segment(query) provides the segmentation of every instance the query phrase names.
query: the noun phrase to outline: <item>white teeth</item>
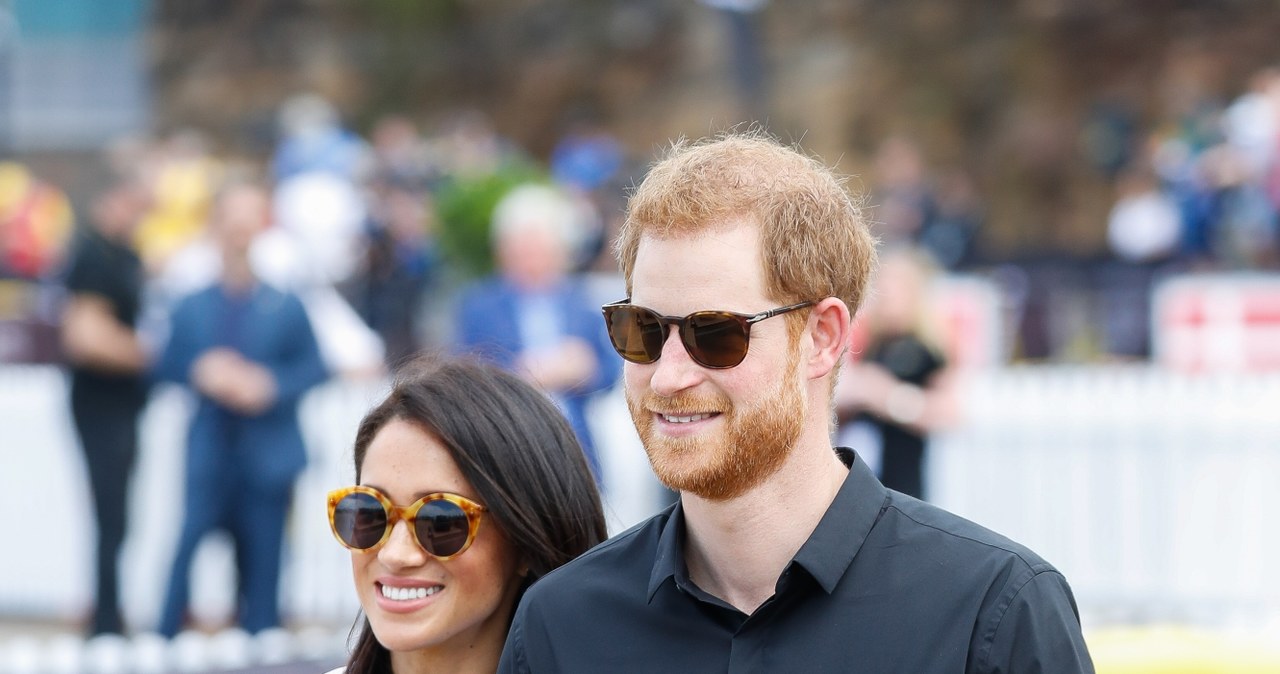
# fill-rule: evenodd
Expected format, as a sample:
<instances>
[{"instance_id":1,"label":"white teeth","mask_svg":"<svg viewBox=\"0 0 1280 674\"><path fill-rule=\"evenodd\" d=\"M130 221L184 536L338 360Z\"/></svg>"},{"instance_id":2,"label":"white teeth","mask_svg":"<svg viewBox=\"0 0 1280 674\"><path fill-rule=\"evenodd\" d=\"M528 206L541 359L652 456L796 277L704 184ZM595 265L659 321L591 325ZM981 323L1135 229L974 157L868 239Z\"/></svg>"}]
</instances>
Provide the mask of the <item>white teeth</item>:
<instances>
[{"instance_id":1,"label":"white teeth","mask_svg":"<svg viewBox=\"0 0 1280 674\"><path fill-rule=\"evenodd\" d=\"M710 418L712 414L704 413L694 415L686 416L662 415L665 420L671 423L688 423L705 419Z\"/></svg>"},{"instance_id":2,"label":"white teeth","mask_svg":"<svg viewBox=\"0 0 1280 674\"><path fill-rule=\"evenodd\" d=\"M440 590L440 586L434 586L430 588L419 587L409 588L399 588L386 585L381 585L381 591L382 595L387 598L396 601L405 601L424 598L434 594Z\"/></svg>"}]
</instances>

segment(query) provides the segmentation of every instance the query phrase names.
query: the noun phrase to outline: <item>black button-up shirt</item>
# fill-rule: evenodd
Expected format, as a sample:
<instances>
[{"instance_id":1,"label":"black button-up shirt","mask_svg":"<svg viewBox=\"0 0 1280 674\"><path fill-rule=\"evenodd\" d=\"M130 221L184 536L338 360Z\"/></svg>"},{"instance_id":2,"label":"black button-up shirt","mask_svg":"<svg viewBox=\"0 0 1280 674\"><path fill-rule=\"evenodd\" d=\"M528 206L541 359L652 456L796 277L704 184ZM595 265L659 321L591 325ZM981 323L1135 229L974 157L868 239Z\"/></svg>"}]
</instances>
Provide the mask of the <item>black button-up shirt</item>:
<instances>
[{"instance_id":1,"label":"black button-up shirt","mask_svg":"<svg viewBox=\"0 0 1280 674\"><path fill-rule=\"evenodd\" d=\"M819 524L779 577L774 595L749 616L697 587L688 576L681 545L685 526L679 504L606 542L540 580L528 591L517 610L501 661L500 672L1004 672L1093 672L1072 594L1062 574L1028 549L951 513L884 488L850 449L837 450L851 472ZM780 514L778 527L789 526Z\"/></svg>"}]
</instances>

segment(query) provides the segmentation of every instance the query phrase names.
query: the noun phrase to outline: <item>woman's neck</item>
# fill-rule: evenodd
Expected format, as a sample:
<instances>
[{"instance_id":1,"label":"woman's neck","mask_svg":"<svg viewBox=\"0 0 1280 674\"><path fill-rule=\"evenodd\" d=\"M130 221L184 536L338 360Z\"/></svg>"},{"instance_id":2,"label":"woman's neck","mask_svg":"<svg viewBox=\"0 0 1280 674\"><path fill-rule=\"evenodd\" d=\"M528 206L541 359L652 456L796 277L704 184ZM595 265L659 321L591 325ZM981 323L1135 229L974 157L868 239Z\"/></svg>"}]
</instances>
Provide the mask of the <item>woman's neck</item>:
<instances>
[{"instance_id":1,"label":"woman's neck","mask_svg":"<svg viewBox=\"0 0 1280 674\"><path fill-rule=\"evenodd\" d=\"M494 644L472 644L469 648L457 649L428 649L404 652L391 652L392 673L397 674L443 674L447 673L466 674L492 674L497 671L503 644L501 642Z\"/></svg>"}]
</instances>

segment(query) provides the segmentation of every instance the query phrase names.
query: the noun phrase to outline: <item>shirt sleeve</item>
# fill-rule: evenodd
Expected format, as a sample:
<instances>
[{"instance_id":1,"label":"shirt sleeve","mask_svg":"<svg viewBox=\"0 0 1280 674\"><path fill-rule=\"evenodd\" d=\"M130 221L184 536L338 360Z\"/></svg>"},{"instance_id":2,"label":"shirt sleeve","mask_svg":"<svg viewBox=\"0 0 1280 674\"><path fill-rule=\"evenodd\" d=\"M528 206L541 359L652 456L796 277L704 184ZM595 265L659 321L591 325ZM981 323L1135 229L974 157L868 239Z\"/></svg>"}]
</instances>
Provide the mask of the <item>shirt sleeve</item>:
<instances>
[{"instance_id":1,"label":"shirt sleeve","mask_svg":"<svg viewBox=\"0 0 1280 674\"><path fill-rule=\"evenodd\" d=\"M979 660L978 672L1032 674L1093 674L1094 668L1083 638L1075 602L1065 578L1057 571L1042 571L1031 576L1028 581L1015 591L1006 608L994 617L995 628L985 646L985 656Z\"/></svg>"},{"instance_id":2,"label":"shirt sleeve","mask_svg":"<svg viewBox=\"0 0 1280 674\"><path fill-rule=\"evenodd\" d=\"M166 340L159 356L152 365L150 375L153 380L159 382L172 382L185 385L189 383L190 370L195 358L201 351L203 345L199 338L196 314L199 310L196 296L189 296L181 300L169 315L169 327Z\"/></svg>"},{"instance_id":3,"label":"shirt sleeve","mask_svg":"<svg viewBox=\"0 0 1280 674\"><path fill-rule=\"evenodd\" d=\"M278 359L264 364L271 372L276 382L278 398L275 405L292 404L312 387L325 381L329 375L320 351L313 327L300 300L295 296L289 295L279 315L275 318L290 337L288 341L291 350Z\"/></svg>"}]
</instances>

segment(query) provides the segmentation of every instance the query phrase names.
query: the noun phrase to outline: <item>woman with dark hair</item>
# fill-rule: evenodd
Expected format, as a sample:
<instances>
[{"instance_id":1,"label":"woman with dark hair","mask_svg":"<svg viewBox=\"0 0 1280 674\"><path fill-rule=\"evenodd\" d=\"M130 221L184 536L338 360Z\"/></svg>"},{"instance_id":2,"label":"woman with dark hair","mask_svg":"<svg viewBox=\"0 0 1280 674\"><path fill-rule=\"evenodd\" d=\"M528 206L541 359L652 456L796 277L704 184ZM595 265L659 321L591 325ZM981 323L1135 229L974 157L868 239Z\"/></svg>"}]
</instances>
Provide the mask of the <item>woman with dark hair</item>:
<instances>
[{"instance_id":1,"label":"woman with dark hair","mask_svg":"<svg viewBox=\"0 0 1280 674\"><path fill-rule=\"evenodd\" d=\"M357 486L332 491L328 499L329 522L338 541L352 551L353 575L365 618L346 670L347 674L495 671L515 606L530 583L606 538L606 525L594 480L572 429L547 397L515 376L488 365L459 360L418 359L401 370L389 396L364 417L356 434L354 455Z\"/></svg>"}]
</instances>

